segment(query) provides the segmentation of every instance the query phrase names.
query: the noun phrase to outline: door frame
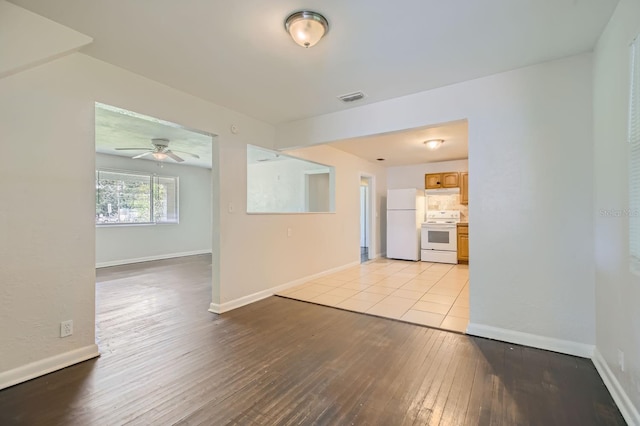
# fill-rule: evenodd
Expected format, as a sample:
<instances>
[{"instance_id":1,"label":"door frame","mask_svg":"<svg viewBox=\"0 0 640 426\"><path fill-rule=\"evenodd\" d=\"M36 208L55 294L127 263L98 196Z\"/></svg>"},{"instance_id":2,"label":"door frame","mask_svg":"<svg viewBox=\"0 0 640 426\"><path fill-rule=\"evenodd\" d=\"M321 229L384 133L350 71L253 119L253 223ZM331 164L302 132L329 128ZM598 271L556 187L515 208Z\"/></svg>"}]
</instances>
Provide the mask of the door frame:
<instances>
[{"instance_id":1,"label":"door frame","mask_svg":"<svg viewBox=\"0 0 640 426\"><path fill-rule=\"evenodd\" d=\"M379 257L377 242L377 226L374 226L374 221L377 225L379 217L379 213L376 209L377 198L376 191L376 184L375 175L364 172L359 172L358 177L358 205L361 206L360 197L360 189L362 180L366 180L368 183L366 206L366 214L365 218L366 224L366 231L368 238L368 259L370 260ZM360 234L359 232L358 247L358 253L360 253ZM358 220L361 226L360 220L361 214L358 208L359 213Z\"/></svg>"}]
</instances>

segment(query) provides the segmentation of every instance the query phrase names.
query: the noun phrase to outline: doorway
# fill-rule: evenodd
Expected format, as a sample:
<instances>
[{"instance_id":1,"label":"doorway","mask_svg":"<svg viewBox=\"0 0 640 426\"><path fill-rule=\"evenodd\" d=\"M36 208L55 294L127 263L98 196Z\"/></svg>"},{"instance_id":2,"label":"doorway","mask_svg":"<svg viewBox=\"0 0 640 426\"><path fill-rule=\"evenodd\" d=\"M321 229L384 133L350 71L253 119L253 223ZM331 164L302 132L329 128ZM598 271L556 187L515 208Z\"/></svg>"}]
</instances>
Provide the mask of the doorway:
<instances>
[{"instance_id":1,"label":"doorway","mask_svg":"<svg viewBox=\"0 0 640 426\"><path fill-rule=\"evenodd\" d=\"M371 211L371 198L372 176L362 175L360 177L360 262L363 263L368 261L373 258L371 239L371 222L372 218Z\"/></svg>"},{"instance_id":2,"label":"doorway","mask_svg":"<svg viewBox=\"0 0 640 426\"><path fill-rule=\"evenodd\" d=\"M213 206L217 203L219 178L213 166L219 154L215 135L186 128L180 125L109 105L96 103L95 108L95 250L98 281L96 293L96 321L99 329L98 338L106 335L100 314L109 309L109 300L116 300L119 294L113 294L114 284L100 281L100 277L121 273L131 277L142 277L156 270L173 269L172 265L186 265L175 270L174 275L183 274L186 280L192 272L206 282L214 300L219 299L219 256L213 250L216 243L214 237L219 221ZM149 302L136 299L138 292L124 293L128 304ZM147 307L168 309L165 304ZM149 294L160 286L156 285L148 289ZM175 303L182 303L180 298L175 298ZM180 290L189 291L185 286Z\"/></svg>"}]
</instances>

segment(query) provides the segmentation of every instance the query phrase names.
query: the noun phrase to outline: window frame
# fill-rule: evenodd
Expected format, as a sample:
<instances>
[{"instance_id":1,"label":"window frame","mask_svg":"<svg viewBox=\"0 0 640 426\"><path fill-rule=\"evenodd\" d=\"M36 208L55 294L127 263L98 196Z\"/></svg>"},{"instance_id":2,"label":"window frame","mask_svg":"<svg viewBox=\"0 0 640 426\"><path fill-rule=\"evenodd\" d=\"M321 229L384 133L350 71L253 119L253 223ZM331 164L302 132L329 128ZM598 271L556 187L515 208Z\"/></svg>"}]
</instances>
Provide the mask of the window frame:
<instances>
[{"instance_id":1,"label":"window frame","mask_svg":"<svg viewBox=\"0 0 640 426\"><path fill-rule=\"evenodd\" d=\"M150 183L149 196L149 215L150 221L144 222L111 222L99 223L96 216L96 227L144 226L165 225L176 225L180 223L180 219L179 176L164 175L136 170L130 170L107 168L95 168L95 179L96 195L98 190L99 172L107 173L133 175L149 178ZM159 221L155 221L155 204L156 186L160 178L165 179L172 179L175 183L175 220Z\"/></svg>"},{"instance_id":2,"label":"window frame","mask_svg":"<svg viewBox=\"0 0 640 426\"><path fill-rule=\"evenodd\" d=\"M629 215L629 266L630 272L640 277L640 33L630 42L630 73L629 94L628 129L629 169L628 173L629 185Z\"/></svg>"}]
</instances>

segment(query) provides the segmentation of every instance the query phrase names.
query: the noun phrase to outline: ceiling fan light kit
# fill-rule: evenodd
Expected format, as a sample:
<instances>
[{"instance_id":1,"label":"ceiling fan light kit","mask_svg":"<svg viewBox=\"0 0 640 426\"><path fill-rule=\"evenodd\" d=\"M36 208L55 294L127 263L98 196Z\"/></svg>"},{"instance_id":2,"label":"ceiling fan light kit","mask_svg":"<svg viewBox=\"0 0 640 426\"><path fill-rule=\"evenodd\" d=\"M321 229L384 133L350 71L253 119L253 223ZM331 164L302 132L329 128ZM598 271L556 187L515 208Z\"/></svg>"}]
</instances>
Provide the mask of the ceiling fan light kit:
<instances>
[{"instance_id":1,"label":"ceiling fan light kit","mask_svg":"<svg viewBox=\"0 0 640 426\"><path fill-rule=\"evenodd\" d=\"M168 155L162 152L155 152L151 154L155 159L161 161L167 158L168 156Z\"/></svg>"},{"instance_id":2,"label":"ceiling fan light kit","mask_svg":"<svg viewBox=\"0 0 640 426\"><path fill-rule=\"evenodd\" d=\"M316 12L304 10L295 12L287 17L285 21L285 28L296 44L306 48L311 47L318 43L322 37L326 34L329 28L328 22L324 16Z\"/></svg>"}]
</instances>

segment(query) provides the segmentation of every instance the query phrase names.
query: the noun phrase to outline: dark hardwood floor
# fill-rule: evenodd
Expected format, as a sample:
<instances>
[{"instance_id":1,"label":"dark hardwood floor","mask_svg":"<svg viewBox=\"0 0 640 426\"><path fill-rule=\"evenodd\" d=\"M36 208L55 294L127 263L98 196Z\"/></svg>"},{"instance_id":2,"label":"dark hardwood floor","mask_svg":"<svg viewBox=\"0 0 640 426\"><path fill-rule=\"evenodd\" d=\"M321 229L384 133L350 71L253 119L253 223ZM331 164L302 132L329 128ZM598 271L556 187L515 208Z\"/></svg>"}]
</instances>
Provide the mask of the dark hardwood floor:
<instances>
[{"instance_id":1,"label":"dark hardwood floor","mask_svg":"<svg viewBox=\"0 0 640 426\"><path fill-rule=\"evenodd\" d=\"M276 424L361 425L616 425L625 423L590 360L443 331L277 297L272 297L219 316L206 312L210 301L210 256L192 257L98 270L97 299L97 336L102 357L0 391L0 425L119 425L123 424L156 425L272 425Z\"/></svg>"}]
</instances>

